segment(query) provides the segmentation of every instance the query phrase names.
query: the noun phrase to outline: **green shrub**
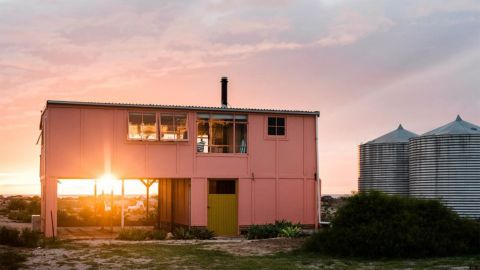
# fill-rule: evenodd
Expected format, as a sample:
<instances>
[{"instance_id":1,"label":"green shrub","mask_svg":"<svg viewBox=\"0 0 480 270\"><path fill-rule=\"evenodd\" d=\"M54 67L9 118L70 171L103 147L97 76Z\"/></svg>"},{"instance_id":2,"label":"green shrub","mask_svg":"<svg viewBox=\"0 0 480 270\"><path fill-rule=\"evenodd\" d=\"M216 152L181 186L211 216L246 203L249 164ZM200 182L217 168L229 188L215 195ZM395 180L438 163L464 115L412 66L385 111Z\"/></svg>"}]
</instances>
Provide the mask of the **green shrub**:
<instances>
[{"instance_id":1,"label":"green shrub","mask_svg":"<svg viewBox=\"0 0 480 270\"><path fill-rule=\"evenodd\" d=\"M189 229L184 227L176 227L174 231L174 238L176 239L180 239L184 240L193 239L194 237Z\"/></svg>"},{"instance_id":2,"label":"green shrub","mask_svg":"<svg viewBox=\"0 0 480 270\"><path fill-rule=\"evenodd\" d=\"M166 236L166 232L162 230L152 230L154 231L144 229L136 228L125 228L120 231L118 236L117 239L121 240L134 241L155 240L164 240Z\"/></svg>"},{"instance_id":3,"label":"green shrub","mask_svg":"<svg viewBox=\"0 0 480 270\"><path fill-rule=\"evenodd\" d=\"M294 224L290 222L285 220L280 220L282 221L277 221L273 224L257 225L251 225L247 231L246 235L247 239L262 239L280 237L278 236L285 237L297 237L303 234L300 224ZM286 234L296 235L294 236L287 236Z\"/></svg>"},{"instance_id":4,"label":"green shrub","mask_svg":"<svg viewBox=\"0 0 480 270\"><path fill-rule=\"evenodd\" d=\"M8 228L4 226L3 225L0 229L0 244L12 246L20 246L20 238L19 240L20 231L16 229Z\"/></svg>"},{"instance_id":5,"label":"green shrub","mask_svg":"<svg viewBox=\"0 0 480 270\"><path fill-rule=\"evenodd\" d=\"M8 204L7 208L10 210L24 210L27 208L28 204L28 202L24 199L11 199Z\"/></svg>"},{"instance_id":6,"label":"green shrub","mask_svg":"<svg viewBox=\"0 0 480 270\"><path fill-rule=\"evenodd\" d=\"M332 222L331 227L316 233L307 239L304 245L305 249L332 255L374 258L379 257L419 257L463 255L471 253L480 252L480 225L474 221L461 218L454 212L436 200L426 200L396 196L391 196L376 192L358 194L349 198L345 205L341 207Z\"/></svg>"},{"instance_id":7,"label":"green shrub","mask_svg":"<svg viewBox=\"0 0 480 270\"><path fill-rule=\"evenodd\" d=\"M31 214L25 211L13 211L9 213L8 216L9 219L24 222L31 222Z\"/></svg>"},{"instance_id":8,"label":"green shrub","mask_svg":"<svg viewBox=\"0 0 480 270\"><path fill-rule=\"evenodd\" d=\"M21 247L22 246L27 247L38 247L41 237L40 233L33 231L32 230L28 228L24 228L21 233L20 236Z\"/></svg>"},{"instance_id":9,"label":"green shrub","mask_svg":"<svg viewBox=\"0 0 480 270\"><path fill-rule=\"evenodd\" d=\"M33 247L37 247L41 238L40 234L37 232L35 232L28 228L24 228L21 232L17 229L13 228L8 228L3 225L0 229L0 244L11 246Z\"/></svg>"},{"instance_id":10,"label":"green shrub","mask_svg":"<svg viewBox=\"0 0 480 270\"><path fill-rule=\"evenodd\" d=\"M292 226L286 227L280 230L279 235L279 236L283 237L292 238L296 238L302 236L303 234L301 227L297 225Z\"/></svg>"},{"instance_id":11,"label":"green shrub","mask_svg":"<svg viewBox=\"0 0 480 270\"><path fill-rule=\"evenodd\" d=\"M144 229L131 228L121 229L117 238L117 239L122 240L135 241L139 241L146 240L148 237L148 231Z\"/></svg>"},{"instance_id":12,"label":"green shrub","mask_svg":"<svg viewBox=\"0 0 480 270\"><path fill-rule=\"evenodd\" d=\"M207 229L205 228L196 228L194 227L190 229L191 235L196 239L206 240L211 239L214 237L215 237L215 232Z\"/></svg>"},{"instance_id":13,"label":"green shrub","mask_svg":"<svg viewBox=\"0 0 480 270\"><path fill-rule=\"evenodd\" d=\"M5 251L0 251L0 269L18 269L22 267L24 262L26 261L26 259L25 255L12 251L9 250Z\"/></svg>"},{"instance_id":14,"label":"green shrub","mask_svg":"<svg viewBox=\"0 0 480 270\"><path fill-rule=\"evenodd\" d=\"M166 232L163 230L158 230L158 229L150 232L149 237L150 239L155 240L164 240L166 237Z\"/></svg>"}]
</instances>

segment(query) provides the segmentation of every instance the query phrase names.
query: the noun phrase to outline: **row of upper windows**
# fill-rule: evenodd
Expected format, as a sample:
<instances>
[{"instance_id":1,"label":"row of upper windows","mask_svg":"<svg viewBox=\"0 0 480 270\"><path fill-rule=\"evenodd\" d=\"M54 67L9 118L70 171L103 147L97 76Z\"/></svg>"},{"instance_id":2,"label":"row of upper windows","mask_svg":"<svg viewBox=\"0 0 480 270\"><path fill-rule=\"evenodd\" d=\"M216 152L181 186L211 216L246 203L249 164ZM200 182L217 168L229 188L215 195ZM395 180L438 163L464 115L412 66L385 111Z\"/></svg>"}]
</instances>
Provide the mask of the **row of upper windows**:
<instances>
[{"instance_id":1,"label":"row of upper windows","mask_svg":"<svg viewBox=\"0 0 480 270\"><path fill-rule=\"evenodd\" d=\"M199 113L197 116L197 134L196 138L197 146L197 152L204 153L247 153L247 116L240 114L215 114ZM128 138L132 140L136 140L157 141L160 133L160 140L165 141L185 141L189 139L187 113L160 113L158 119L156 113L146 112L129 112L128 119ZM285 117L268 117L267 128L269 136L285 136ZM157 120L159 121L159 133L157 129Z\"/></svg>"},{"instance_id":2,"label":"row of upper windows","mask_svg":"<svg viewBox=\"0 0 480 270\"><path fill-rule=\"evenodd\" d=\"M157 124L157 118L156 113L144 113L130 112L128 118L128 138L132 140L138 140L157 141L158 139ZM160 140L188 140L187 117L186 113L161 113L159 117L160 119Z\"/></svg>"}]
</instances>

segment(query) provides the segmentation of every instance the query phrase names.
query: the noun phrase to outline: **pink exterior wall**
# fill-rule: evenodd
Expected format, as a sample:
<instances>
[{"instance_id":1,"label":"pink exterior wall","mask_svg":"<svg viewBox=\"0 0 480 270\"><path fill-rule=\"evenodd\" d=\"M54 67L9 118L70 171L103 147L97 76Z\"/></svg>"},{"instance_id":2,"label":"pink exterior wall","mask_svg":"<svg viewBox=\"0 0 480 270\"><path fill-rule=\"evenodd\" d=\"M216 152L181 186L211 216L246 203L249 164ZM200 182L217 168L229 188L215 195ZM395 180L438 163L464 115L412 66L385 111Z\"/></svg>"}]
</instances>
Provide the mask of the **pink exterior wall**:
<instances>
[{"instance_id":1,"label":"pink exterior wall","mask_svg":"<svg viewBox=\"0 0 480 270\"><path fill-rule=\"evenodd\" d=\"M273 222L280 219L284 219L313 226L316 222L316 115L283 115L286 119L286 138L276 138L267 136L267 117L272 114L248 113L247 154L196 153L196 112L188 111L189 142L147 142L127 140L127 117L129 111L166 112L169 110L154 110L58 105L49 105L43 116L43 126L45 141L41 156L42 202L43 229L48 237L52 235L50 210L53 214L53 222L56 229L56 180L60 178L94 179L109 171L119 178L191 178L190 189L190 226L207 226L207 178L238 178L238 222L240 226Z\"/></svg>"}]
</instances>

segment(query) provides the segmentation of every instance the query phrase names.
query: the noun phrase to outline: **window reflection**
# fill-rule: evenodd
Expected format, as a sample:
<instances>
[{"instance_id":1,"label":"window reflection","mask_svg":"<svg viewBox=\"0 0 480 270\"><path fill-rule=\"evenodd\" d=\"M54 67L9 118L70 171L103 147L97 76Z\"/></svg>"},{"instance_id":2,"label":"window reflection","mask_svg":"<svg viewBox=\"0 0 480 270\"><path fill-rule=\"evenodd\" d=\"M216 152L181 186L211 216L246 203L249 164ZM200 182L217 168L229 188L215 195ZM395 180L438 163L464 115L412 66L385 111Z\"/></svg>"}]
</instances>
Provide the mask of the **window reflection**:
<instances>
[{"instance_id":1,"label":"window reflection","mask_svg":"<svg viewBox=\"0 0 480 270\"><path fill-rule=\"evenodd\" d=\"M142 113L130 112L128 119L128 138L132 140L157 140L157 133L156 126L157 128L156 119L156 113Z\"/></svg>"},{"instance_id":2,"label":"window reflection","mask_svg":"<svg viewBox=\"0 0 480 270\"><path fill-rule=\"evenodd\" d=\"M219 114L198 114L197 119L197 152L206 153L247 153L247 115Z\"/></svg>"},{"instance_id":3,"label":"window reflection","mask_svg":"<svg viewBox=\"0 0 480 270\"><path fill-rule=\"evenodd\" d=\"M187 115L184 113L162 113L160 117L160 136L161 140L188 140L187 119Z\"/></svg>"}]
</instances>

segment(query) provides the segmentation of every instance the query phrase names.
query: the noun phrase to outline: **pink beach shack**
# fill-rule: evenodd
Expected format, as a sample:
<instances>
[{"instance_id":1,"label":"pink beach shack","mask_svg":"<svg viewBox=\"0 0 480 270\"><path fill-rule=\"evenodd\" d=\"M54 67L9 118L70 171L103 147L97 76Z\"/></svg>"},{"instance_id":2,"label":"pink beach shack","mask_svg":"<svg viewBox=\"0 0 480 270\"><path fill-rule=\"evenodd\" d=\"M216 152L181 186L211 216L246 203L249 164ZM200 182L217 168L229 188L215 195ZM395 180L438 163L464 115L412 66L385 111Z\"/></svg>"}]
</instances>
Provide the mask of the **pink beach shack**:
<instances>
[{"instance_id":1,"label":"pink beach shack","mask_svg":"<svg viewBox=\"0 0 480 270\"><path fill-rule=\"evenodd\" d=\"M227 79L222 77L222 107L176 106L141 104L104 103L48 100L41 116L40 127L42 134L40 165L41 193L41 228L46 236L55 236L57 231L57 181L63 179L97 179L107 173L113 175L118 179L138 179L158 182L158 222L187 226L206 227L221 235L238 235L240 231L253 224L263 224L285 219L312 228L318 226L320 187L317 168L317 120L320 112L310 111L234 108L227 106Z\"/></svg>"}]
</instances>

